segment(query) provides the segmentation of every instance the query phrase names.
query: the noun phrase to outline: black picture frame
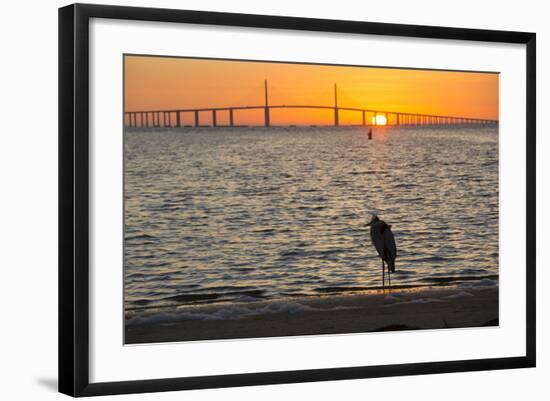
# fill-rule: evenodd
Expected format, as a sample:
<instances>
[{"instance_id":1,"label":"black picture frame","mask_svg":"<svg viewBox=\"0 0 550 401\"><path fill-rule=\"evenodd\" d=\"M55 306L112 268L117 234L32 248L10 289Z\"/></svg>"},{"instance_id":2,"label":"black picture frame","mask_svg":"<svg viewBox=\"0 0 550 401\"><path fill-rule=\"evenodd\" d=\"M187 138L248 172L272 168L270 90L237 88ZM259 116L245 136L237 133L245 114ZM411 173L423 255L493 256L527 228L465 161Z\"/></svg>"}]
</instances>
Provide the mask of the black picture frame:
<instances>
[{"instance_id":1,"label":"black picture frame","mask_svg":"<svg viewBox=\"0 0 550 401\"><path fill-rule=\"evenodd\" d=\"M87 396L274 384L457 372L534 367L536 363L536 320L535 311L536 251L536 150L536 37L534 33L424 26L273 16L100 5L73 4L59 9L59 344L59 391L72 396ZM91 18L169 22L179 23L361 34L525 44L526 48L526 223L526 352L524 356L502 358L321 369L189 377L115 382L89 383L89 248L89 69L89 22Z\"/></svg>"}]
</instances>

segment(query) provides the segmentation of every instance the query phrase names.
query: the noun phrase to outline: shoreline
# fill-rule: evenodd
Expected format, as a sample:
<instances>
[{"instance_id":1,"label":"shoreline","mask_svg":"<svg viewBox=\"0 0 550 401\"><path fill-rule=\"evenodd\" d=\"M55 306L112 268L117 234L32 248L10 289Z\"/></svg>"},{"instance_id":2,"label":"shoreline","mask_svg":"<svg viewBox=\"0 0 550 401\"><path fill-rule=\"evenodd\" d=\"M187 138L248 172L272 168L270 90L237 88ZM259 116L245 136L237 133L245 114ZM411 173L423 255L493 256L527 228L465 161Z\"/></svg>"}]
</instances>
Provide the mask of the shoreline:
<instances>
[{"instance_id":1,"label":"shoreline","mask_svg":"<svg viewBox=\"0 0 550 401\"><path fill-rule=\"evenodd\" d=\"M186 341L273 337L307 335L377 332L401 330L438 329L494 326L498 326L498 286L485 287L461 286L457 287L431 287L417 290L395 289L374 292L342 295L325 295L284 300L212 304L174 308L170 313L158 314L153 313L132 319L125 327L125 344L133 344Z\"/></svg>"},{"instance_id":2,"label":"shoreline","mask_svg":"<svg viewBox=\"0 0 550 401\"><path fill-rule=\"evenodd\" d=\"M272 302L286 298L295 300L308 299L312 299L322 296L346 296L360 294L371 294L380 292L385 290L395 292L396 290L415 291L420 291L437 287L444 287L453 288L457 286L466 285L470 282L474 281L478 281L482 283L486 280L494 280L498 282L498 274L489 274L481 276L454 276L432 277L420 280L427 283L400 284L394 285L385 288L381 286L332 286L315 288L316 293L304 294L288 294L279 298L257 298L256 301L263 302ZM177 301L171 304L150 305L147 303L141 306L131 306L125 308L125 312L131 314L138 311L157 311L171 308L194 307L213 305L220 305L237 303L245 301L223 299L228 293L192 293L170 296L164 299ZM228 295L245 295L256 299L257 293L261 296L262 290L249 289L245 288L232 293L230 291Z\"/></svg>"}]
</instances>

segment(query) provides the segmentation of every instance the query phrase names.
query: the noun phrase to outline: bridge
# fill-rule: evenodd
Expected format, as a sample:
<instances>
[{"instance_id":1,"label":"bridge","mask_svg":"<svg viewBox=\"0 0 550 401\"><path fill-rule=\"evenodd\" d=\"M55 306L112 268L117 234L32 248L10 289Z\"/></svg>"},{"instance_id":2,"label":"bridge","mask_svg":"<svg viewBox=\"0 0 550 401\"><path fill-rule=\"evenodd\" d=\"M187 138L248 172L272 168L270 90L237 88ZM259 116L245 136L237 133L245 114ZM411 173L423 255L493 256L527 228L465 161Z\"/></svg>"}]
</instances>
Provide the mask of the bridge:
<instances>
[{"instance_id":1,"label":"bridge","mask_svg":"<svg viewBox=\"0 0 550 401\"><path fill-rule=\"evenodd\" d=\"M216 107L151 110L125 111L124 116L124 125L128 128L162 128L203 127L200 120L201 115L211 113L211 127L238 127L235 117L238 111L249 110L263 110L265 127L271 127L270 111L277 109L307 109L330 110L334 113L333 122L334 127L340 127L340 112L345 111L359 113L363 126L370 125L376 125L382 115L386 125L399 126L421 126L476 125L498 125L498 120L472 118L457 116L422 114L364 108L339 106L337 85L334 83L334 104L330 105L278 104L273 105L269 103L268 94L268 83L266 79L264 86L265 103L261 105ZM186 113L193 116L194 125L182 125L183 117ZM228 124L218 124L220 113L228 114Z\"/></svg>"}]
</instances>

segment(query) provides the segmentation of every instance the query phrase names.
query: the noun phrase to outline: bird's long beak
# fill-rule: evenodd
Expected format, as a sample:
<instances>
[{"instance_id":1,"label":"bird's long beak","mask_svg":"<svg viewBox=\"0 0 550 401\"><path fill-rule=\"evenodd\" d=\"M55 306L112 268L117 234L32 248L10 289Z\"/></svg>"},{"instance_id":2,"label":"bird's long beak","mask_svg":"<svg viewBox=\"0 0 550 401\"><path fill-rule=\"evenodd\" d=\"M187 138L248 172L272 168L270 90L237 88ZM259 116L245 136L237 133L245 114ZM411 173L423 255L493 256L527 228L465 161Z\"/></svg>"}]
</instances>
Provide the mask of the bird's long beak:
<instances>
[{"instance_id":1,"label":"bird's long beak","mask_svg":"<svg viewBox=\"0 0 550 401\"><path fill-rule=\"evenodd\" d=\"M370 222L365 225L365 226L369 226L372 225L372 222Z\"/></svg>"}]
</instances>

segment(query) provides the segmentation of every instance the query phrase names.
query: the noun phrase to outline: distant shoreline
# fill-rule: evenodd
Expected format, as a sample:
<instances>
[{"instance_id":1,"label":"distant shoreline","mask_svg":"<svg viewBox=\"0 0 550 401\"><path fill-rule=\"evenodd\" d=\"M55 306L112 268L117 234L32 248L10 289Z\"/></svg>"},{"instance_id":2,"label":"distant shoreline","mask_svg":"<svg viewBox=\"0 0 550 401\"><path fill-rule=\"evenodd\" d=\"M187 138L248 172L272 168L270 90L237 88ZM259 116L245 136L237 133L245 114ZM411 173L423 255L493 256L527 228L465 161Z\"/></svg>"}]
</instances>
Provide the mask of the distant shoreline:
<instances>
[{"instance_id":1,"label":"distant shoreline","mask_svg":"<svg viewBox=\"0 0 550 401\"><path fill-rule=\"evenodd\" d=\"M205 340L272 337L326 334L359 333L404 330L435 329L498 326L499 313L498 302L498 286L486 287L462 287L439 287L410 290L397 289L360 294L301 298L284 302L272 301L214 304L180 308L165 316L153 316L149 319L137 320L125 327L125 344L131 344Z\"/></svg>"}]
</instances>

